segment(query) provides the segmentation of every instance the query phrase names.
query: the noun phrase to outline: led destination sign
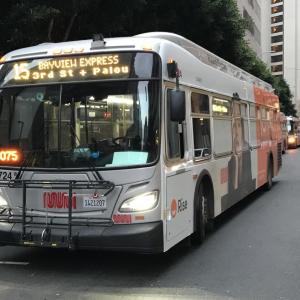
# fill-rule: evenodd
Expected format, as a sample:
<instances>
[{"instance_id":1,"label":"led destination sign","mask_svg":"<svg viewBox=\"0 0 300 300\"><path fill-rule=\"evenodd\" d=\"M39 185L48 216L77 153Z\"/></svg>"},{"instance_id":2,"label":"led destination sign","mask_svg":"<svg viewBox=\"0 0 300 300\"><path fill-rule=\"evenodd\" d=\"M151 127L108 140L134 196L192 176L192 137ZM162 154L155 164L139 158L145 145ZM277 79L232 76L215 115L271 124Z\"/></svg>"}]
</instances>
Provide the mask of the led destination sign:
<instances>
[{"instance_id":1,"label":"led destination sign","mask_svg":"<svg viewBox=\"0 0 300 300\"><path fill-rule=\"evenodd\" d=\"M109 79L144 78L158 76L159 64L157 57L152 53L121 53L72 56L25 60L13 62L8 62L0 66L0 88L12 86L39 84L70 82L79 81L85 81Z\"/></svg>"},{"instance_id":2,"label":"led destination sign","mask_svg":"<svg viewBox=\"0 0 300 300\"><path fill-rule=\"evenodd\" d=\"M60 78L70 78L77 76L85 77L87 76L112 75L129 74L129 65L121 65L119 62L119 55L115 55L113 56L96 56L65 59L54 59L46 61L42 61L38 62L38 65L31 70L30 67L30 63L14 63L14 69L15 73L14 80L28 80L32 79L37 80Z\"/></svg>"},{"instance_id":3,"label":"led destination sign","mask_svg":"<svg viewBox=\"0 0 300 300\"><path fill-rule=\"evenodd\" d=\"M94 80L108 78L126 78L129 76L130 68L130 58L126 54L121 56L117 54L115 55L96 55L84 57L61 58L47 59L41 59L30 61L25 61L13 63L13 68L11 71L9 83L10 85L14 84L43 83L69 81Z\"/></svg>"},{"instance_id":4,"label":"led destination sign","mask_svg":"<svg viewBox=\"0 0 300 300\"><path fill-rule=\"evenodd\" d=\"M0 66L0 88L15 86L56 83L62 83L84 81L92 81L110 79L145 78L159 77L160 68L159 59L156 54L147 52L135 52L129 53L122 53L100 54L90 54L77 56L55 57L40 59L25 60L5 63Z\"/></svg>"}]
</instances>

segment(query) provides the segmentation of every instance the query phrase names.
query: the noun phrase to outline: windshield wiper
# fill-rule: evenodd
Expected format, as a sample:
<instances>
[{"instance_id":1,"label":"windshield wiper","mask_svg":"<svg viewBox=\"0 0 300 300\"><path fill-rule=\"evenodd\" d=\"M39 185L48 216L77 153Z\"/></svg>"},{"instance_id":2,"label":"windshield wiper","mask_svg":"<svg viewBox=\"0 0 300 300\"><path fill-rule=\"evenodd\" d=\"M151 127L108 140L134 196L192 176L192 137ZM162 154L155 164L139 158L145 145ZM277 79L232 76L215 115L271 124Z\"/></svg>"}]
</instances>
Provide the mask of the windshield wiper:
<instances>
[{"instance_id":1,"label":"windshield wiper","mask_svg":"<svg viewBox=\"0 0 300 300\"><path fill-rule=\"evenodd\" d=\"M34 160L35 156L38 151L40 151L41 150L36 150L31 152L30 152L26 158L23 162L21 166L20 167L15 179L19 180L20 179L21 179L25 171L28 167Z\"/></svg>"}]
</instances>

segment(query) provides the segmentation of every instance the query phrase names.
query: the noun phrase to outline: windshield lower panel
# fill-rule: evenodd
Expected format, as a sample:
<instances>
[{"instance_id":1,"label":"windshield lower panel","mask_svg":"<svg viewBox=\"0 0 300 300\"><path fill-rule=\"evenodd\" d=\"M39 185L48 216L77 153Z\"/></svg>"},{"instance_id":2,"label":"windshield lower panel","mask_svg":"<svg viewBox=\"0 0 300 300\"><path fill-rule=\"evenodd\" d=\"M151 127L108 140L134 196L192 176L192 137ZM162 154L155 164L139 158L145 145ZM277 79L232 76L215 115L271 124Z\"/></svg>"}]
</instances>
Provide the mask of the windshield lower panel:
<instances>
[{"instance_id":1,"label":"windshield lower panel","mask_svg":"<svg viewBox=\"0 0 300 300\"><path fill-rule=\"evenodd\" d=\"M128 81L100 82L76 84L13 88L0 90L0 147L17 147L21 149L25 160L24 165L30 168L88 168L92 167L107 168L115 168L153 163L157 159L159 139L159 81L155 80L147 81Z\"/></svg>"}]
</instances>

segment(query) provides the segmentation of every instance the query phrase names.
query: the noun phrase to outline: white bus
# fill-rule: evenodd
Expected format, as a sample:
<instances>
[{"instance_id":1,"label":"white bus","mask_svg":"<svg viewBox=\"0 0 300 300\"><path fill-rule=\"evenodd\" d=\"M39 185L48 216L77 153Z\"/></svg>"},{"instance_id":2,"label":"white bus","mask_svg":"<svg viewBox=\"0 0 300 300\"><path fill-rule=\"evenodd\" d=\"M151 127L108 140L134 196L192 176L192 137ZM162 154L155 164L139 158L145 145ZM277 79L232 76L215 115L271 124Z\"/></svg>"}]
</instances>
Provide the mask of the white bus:
<instances>
[{"instance_id":1,"label":"white bus","mask_svg":"<svg viewBox=\"0 0 300 300\"><path fill-rule=\"evenodd\" d=\"M104 39L100 36L90 40L59 43L48 43L11 52L0 60L0 241L2 245L14 245L82 249L103 249L148 252L164 252L189 236L199 243L204 239L206 225L231 206L261 186L269 188L281 165L281 141L279 104L271 86L182 37L174 34L155 32L132 37Z\"/></svg>"}]
</instances>

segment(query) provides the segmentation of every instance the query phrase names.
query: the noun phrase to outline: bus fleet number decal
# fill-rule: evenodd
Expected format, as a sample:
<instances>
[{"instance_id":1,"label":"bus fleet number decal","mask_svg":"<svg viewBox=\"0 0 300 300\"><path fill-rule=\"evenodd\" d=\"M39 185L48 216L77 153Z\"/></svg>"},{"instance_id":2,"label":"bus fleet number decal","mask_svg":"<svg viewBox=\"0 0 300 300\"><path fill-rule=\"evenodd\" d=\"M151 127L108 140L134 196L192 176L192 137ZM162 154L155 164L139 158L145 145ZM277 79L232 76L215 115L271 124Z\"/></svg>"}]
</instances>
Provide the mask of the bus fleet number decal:
<instances>
[{"instance_id":1,"label":"bus fleet number decal","mask_svg":"<svg viewBox=\"0 0 300 300\"><path fill-rule=\"evenodd\" d=\"M16 175L17 177L17 172L12 172L0 171L0 180L10 180L15 179Z\"/></svg>"}]
</instances>

